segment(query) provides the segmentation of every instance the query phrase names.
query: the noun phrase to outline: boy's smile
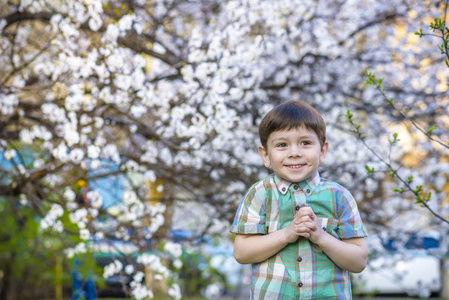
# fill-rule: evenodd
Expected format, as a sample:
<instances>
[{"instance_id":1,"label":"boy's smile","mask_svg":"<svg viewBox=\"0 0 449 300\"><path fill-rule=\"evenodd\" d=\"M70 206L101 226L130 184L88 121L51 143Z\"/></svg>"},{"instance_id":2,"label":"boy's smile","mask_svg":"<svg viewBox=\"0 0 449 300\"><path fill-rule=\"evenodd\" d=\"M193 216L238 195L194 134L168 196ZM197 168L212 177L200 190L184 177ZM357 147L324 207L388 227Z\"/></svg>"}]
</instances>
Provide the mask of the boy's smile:
<instances>
[{"instance_id":1,"label":"boy's smile","mask_svg":"<svg viewBox=\"0 0 449 300\"><path fill-rule=\"evenodd\" d=\"M259 154L263 157L265 167L271 167L276 174L282 178L292 182L299 182L305 180L316 172L320 163L323 163L328 149L328 144L327 142L321 147L319 140L315 132L304 127L300 127L287 130L282 130L273 132L269 135L267 143L267 150L262 146L259 147Z\"/></svg>"}]
</instances>

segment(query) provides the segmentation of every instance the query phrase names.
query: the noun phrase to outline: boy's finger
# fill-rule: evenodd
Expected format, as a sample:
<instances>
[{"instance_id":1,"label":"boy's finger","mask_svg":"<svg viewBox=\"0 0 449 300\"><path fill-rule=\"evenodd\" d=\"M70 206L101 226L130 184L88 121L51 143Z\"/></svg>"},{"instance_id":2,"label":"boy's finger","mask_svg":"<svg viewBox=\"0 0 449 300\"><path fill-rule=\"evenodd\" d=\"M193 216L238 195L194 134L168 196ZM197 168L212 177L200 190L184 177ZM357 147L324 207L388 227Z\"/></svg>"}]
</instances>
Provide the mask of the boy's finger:
<instances>
[{"instance_id":1,"label":"boy's finger","mask_svg":"<svg viewBox=\"0 0 449 300\"><path fill-rule=\"evenodd\" d=\"M308 215L304 215L306 216L302 216L298 218L297 217L294 221L296 225L297 224L309 222L313 222L313 219Z\"/></svg>"},{"instance_id":2,"label":"boy's finger","mask_svg":"<svg viewBox=\"0 0 449 300\"><path fill-rule=\"evenodd\" d=\"M315 215L311 207L307 206L306 207L302 207L295 215L296 218L308 215L313 220L315 219Z\"/></svg>"},{"instance_id":3,"label":"boy's finger","mask_svg":"<svg viewBox=\"0 0 449 300\"><path fill-rule=\"evenodd\" d=\"M308 233L301 233L298 235L307 239L309 239L311 235Z\"/></svg>"},{"instance_id":4,"label":"boy's finger","mask_svg":"<svg viewBox=\"0 0 449 300\"><path fill-rule=\"evenodd\" d=\"M302 222L304 223L300 223L300 225L296 225L295 228L296 231L299 232L305 232L316 231L317 227L315 223L311 222Z\"/></svg>"}]
</instances>

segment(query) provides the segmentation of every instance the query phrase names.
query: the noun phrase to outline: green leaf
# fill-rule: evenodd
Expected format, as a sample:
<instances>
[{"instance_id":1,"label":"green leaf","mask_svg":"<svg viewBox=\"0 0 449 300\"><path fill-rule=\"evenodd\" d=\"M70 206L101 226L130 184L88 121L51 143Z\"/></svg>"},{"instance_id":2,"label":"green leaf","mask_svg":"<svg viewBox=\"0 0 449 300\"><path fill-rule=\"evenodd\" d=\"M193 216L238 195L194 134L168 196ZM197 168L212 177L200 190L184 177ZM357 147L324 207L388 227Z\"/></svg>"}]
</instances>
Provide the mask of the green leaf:
<instances>
[{"instance_id":1,"label":"green leaf","mask_svg":"<svg viewBox=\"0 0 449 300\"><path fill-rule=\"evenodd\" d=\"M388 169L388 173L392 176L396 175L395 174L395 171L389 167Z\"/></svg>"},{"instance_id":2,"label":"green leaf","mask_svg":"<svg viewBox=\"0 0 449 300\"><path fill-rule=\"evenodd\" d=\"M375 170L374 168L370 168L369 166L365 164L365 168L367 172L368 175L372 174L376 171Z\"/></svg>"},{"instance_id":3,"label":"green leaf","mask_svg":"<svg viewBox=\"0 0 449 300\"><path fill-rule=\"evenodd\" d=\"M405 189L401 187L400 189L396 188L394 188L394 192L397 192L401 194L405 192Z\"/></svg>"},{"instance_id":4,"label":"green leaf","mask_svg":"<svg viewBox=\"0 0 449 300\"><path fill-rule=\"evenodd\" d=\"M433 125L425 131L429 134L431 134L434 130L438 129Z\"/></svg>"},{"instance_id":5,"label":"green leaf","mask_svg":"<svg viewBox=\"0 0 449 300\"><path fill-rule=\"evenodd\" d=\"M399 141L401 140L399 139L398 138L398 133L394 133L393 136L393 140L388 139L389 143L391 144L395 144Z\"/></svg>"},{"instance_id":6,"label":"green leaf","mask_svg":"<svg viewBox=\"0 0 449 300\"><path fill-rule=\"evenodd\" d=\"M419 31L415 31L415 35L418 35L421 39L423 35L424 35L422 31L422 28L420 28Z\"/></svg>"},{"instance_id":7,"label":"green leaf","mask_svg":"<svg viewBox=\"0 0 449 300\"><path fill-rule=\"evenodd\" d=\"M350 109L348 109L346 115L347 118L350 119L351 119L353 115L350 111Z\"/></svg>"},{"instance_id":8,"label":"green leaf","mask_svg":"<svg viewBox=\"0 0 449 300\"><path fill-rule=\"evenodd\" d=\"M415 190L413 190L414 193L418 195L422 194L423 191L422 186L423 185L417 185Z\"/></svg>"}]
</instances>

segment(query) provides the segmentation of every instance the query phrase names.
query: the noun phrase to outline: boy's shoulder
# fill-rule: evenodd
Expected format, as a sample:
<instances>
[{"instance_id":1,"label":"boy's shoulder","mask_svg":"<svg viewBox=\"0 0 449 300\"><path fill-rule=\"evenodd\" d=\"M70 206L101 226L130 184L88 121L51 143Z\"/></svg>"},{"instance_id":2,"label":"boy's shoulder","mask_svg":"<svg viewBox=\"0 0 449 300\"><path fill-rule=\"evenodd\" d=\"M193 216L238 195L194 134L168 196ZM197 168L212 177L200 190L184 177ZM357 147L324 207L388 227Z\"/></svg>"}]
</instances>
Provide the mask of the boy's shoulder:
<instances>
[{"instance_id":1,"label":"boy's shoulder","mask_svg":"<svg viewBox=\"0 0 449 300\"><path fill-rule=\"evenodd\" d=\"M276 186L274 178L275 174L273 173L274 174L270 174L256 182L252 185L250 189L261 190L269 190L276 189Z\"/></svg>"},{"instance_id":2,"label":"boy's shoulder","mask_svg":"<svg viewBox=\"0 0 449 300\"><path fill-rule=\"evenodd\" d=\"M320 180L320 184L318 185L318 189L323 190L332 190L332 192L337 193L343 193L341 194L349 193L349 191L347 188L340 184L334 181L321 177Z\"/></svg>"},{"instance_id":3,"label":"boy's shoulder","mask_svg":"<svg viewBox=\"0 0 449 300\"><path fill-rule=\"evenodd\" d=\"M275 173L269 175L254 183L248 190L247 194L262 194L260 193L266 194L270 194L273 192L277 192L277 189L274 178Z\"/></svg>"}]
</instances>

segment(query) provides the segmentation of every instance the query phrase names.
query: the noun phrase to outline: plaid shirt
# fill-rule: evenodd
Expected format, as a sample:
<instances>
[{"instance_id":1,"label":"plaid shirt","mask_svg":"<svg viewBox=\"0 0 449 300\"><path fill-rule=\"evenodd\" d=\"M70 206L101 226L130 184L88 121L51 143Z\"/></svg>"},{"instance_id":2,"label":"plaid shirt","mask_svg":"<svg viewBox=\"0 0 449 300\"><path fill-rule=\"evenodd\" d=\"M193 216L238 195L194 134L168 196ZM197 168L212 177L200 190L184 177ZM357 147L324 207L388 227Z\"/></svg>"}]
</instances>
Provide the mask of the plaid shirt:
<instances>
[{"instance_id":1,"label":"plaid shirt","mask_svg":"<svg viewBox=\"0 0 449 300\"><path fill-rule=\"evenodd\" d=\"M284 180L273 174L252 186L243 199L238 209L230 232L237 234L267 234L285 228L292 221L297 210L304 206L310 206L321 223L326 232L339 239L343 239L368 236L361 220L355 200L347 190L338 184L321 178L317 171L314 175L299 183L292 183ZM352 295L349 272L338 267L329 258L319 247L308 240L300 237L296 242L289 244L275 255L264 261L252 264L251 299L352 299Z\"/></svg>"}]
</instances>

